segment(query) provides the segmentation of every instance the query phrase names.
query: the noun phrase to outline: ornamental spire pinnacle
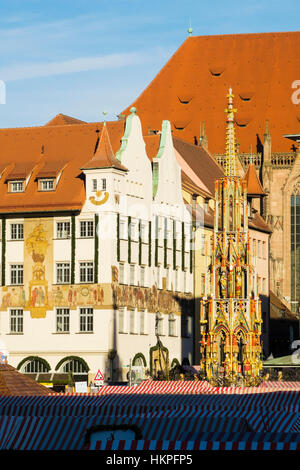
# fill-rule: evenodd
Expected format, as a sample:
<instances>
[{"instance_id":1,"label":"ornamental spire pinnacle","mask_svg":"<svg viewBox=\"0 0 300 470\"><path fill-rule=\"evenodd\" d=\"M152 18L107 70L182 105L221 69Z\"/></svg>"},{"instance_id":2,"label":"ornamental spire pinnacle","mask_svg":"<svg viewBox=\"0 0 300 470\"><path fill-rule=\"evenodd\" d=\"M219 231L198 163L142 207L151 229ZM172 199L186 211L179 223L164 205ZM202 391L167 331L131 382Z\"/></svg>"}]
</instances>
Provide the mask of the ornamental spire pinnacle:
<instances>
[{"instance_id":1,"label":"ornamental spire pinnacle","mask_svg":"<svg viewBox=\"0 0 300 470\"><path fill-rule=\"evenodd\" d=\"M234 114L238 111L233 108L233 100L234 96L231 87L229 89L229 93L227 96L228 101L228 105L224 112L227 114L227 121L226 119L227 124L226 133L226 144L225 165L224 169L226 177L232 177L236 176L236 144L234 122Z\"/></svg>"}]
</instances>

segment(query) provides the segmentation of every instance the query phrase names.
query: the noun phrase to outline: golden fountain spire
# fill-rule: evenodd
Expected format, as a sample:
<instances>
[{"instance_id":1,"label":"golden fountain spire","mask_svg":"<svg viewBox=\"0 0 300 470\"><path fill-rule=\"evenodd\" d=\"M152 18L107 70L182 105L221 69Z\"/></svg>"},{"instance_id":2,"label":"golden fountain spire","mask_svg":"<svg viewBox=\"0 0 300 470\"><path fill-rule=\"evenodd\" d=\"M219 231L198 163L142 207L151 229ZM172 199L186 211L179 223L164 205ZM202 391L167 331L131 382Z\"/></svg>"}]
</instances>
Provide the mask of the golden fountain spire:
<instances>
[{"instance_id":1,"label":"golden fountain spire","mask_svg":"<svg viewBox=\"0 0 300 470\"><path fill-rule=\"evenodd\" d=\"M227 114L226 143L226 149L224 170L227 177L232 177L236 176L236 144L234 124L234 114L238 111L233 108L233 100L234 96L230 87L228 96L227 94L228 101L228 105L224 112Z\"/></svg>"}]
</instances>

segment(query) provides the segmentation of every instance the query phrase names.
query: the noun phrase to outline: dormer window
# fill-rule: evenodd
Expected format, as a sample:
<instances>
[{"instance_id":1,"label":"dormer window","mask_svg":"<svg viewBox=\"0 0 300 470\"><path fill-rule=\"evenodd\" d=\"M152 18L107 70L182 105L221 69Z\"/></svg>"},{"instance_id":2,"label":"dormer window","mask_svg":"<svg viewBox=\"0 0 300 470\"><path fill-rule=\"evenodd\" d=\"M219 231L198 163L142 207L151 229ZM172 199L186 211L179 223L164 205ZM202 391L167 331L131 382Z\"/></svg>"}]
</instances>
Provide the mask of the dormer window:
<instances>
[{"instance_id":1,"label":"dormer window","mask_svg":"<svg viewBox=\"0 0 300 470\"><path fill-rule=\"evenodd\" d=\"M97 179L93 179L92 182L92 189L94 192L97 191Z\"/></svg>"},{"instance_id":2,"label":"dormer window","mask_svg":"<svg viewBox=\"0 0 300 470\"><path fill-rule=\"evenodd\" d=\"M24 180L16 180L14 181L10 181L9 184L9 191L12 192L16 193L17 192L23 192L24 190Z\"/></svg>"},{"instance_id":3,"label":"dormer window","mask_svg":"<svg viewBox=\"0 0 300 470\"><path fill-rule=\"evenodd\" d=\"M45 179L40 179L39 182L39 190L42 191L53 191L54 189L54 178L49 178Z\"/></svg>"}]
</instances>

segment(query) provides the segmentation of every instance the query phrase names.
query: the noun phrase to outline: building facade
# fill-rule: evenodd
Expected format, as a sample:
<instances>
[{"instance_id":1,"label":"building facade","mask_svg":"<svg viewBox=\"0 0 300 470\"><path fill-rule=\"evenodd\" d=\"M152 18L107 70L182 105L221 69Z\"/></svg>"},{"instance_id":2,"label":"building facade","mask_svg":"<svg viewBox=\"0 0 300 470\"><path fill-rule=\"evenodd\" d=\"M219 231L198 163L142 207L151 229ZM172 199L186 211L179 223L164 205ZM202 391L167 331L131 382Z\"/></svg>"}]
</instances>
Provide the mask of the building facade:
<instances>
[{"instance_id":1,"label":"building facade","mask_svg":"<svg viewBox=\"0 0 300 470\"><path fill-rule=\"evenodd\" d=\"M65 374L72 371L74 375L92 381L99 369L106 380L126 380L130 363L144 373L147 369L154 377L160 371L165 374L170 367L186 358L192 363L193 341L193 270L191 252L191 215L184 202L181 190L181 171L175 156L169 122L163 122L158 153L151 163L146 151L139 118L133 108L126 121L119 150L115 152L112 147L108 127L104 124L98 138L95 151L67 162L57 160L57 153L36 155L36 162L29 159L2 167L1 247L2 273L0 335L2 349L9 363L23 372ZM62 206L59 211L58 195L64 190Z\"/></svg>"}]
</instances>

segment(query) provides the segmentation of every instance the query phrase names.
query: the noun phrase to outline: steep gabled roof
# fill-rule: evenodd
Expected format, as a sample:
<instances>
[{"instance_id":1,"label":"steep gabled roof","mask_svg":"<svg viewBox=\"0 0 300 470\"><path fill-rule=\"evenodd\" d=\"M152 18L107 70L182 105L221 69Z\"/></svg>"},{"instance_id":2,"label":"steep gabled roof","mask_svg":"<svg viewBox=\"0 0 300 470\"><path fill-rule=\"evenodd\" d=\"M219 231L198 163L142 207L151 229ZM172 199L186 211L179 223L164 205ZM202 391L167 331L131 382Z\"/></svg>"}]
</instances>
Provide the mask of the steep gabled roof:
<instances>
[{"instance_id":1,"label":"steep gabled roof","mask_svg":"<svg viewBox=\"0 0 300 470\"><path fill-rule=\"evenodd\" d=\"M92 158L86 163L82 167L82 169L89 169L112 168L118 168L116 169L127 171L127 170L117 159L114 154L110 140L109 135L106 124L106 122L104 122L99 140L94 154Z\"/></svg>"},{"instance_id":2,"label":"steep gabled roof","mask_svg":"<svg viewBox=\"0 0 300 470\"><path fill-rule=\"evenodd\" d=\"M246 181L247 185L247 191L248 195L253 196L264 196L265 194L256 172L256 170L254 164L250 163L245 174L244 179Z\"/></svg>"},{"instance_id":3,"label":"steep gabled roof","mask_svg":"<svg viewBox=\"0 0 300 470\"><path fill-rule=\"evenodd\" d=\"M272 150L278 152L289 152L292 144L282 135L300 133L300 105L293 103L292 96L299 88L293 90L292 85L298 77L300 66L300 31L290 32L218 35L188 37L142 93L122 114L128 114L130 107L135 106L141 118L144 134L150 129L159 129L162 119L168 119L171 123L174 135L192 143L195 139L199 140L200 125L204 120L209 149L213 153L224 153L225 122L224 117L227 89L231 86L235 97L237 136L239 144L239 152L249 152L251 146L261 152L266 120L269 119L269 127L272 139Z\"/></svg>"}]
</instances>

